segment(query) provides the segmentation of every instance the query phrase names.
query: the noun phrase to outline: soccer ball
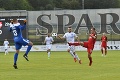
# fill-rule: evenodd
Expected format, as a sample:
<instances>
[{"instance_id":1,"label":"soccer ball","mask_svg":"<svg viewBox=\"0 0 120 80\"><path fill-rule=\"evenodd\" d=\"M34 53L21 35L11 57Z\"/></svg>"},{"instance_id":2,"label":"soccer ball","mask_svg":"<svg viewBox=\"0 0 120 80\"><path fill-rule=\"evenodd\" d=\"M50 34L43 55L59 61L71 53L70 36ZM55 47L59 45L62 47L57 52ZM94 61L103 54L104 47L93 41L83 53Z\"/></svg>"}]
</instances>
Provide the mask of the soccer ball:
<instances>
[{"instance_id":1,"label":"soccer ball","mask_svg":"<svg viewBox=\"0 0 120 80\"><path fill-rule=\"evenodd\" d=\"M56 37L57 35L57 33L52 33L52 37Z\"/></svg>"}]
</instances>

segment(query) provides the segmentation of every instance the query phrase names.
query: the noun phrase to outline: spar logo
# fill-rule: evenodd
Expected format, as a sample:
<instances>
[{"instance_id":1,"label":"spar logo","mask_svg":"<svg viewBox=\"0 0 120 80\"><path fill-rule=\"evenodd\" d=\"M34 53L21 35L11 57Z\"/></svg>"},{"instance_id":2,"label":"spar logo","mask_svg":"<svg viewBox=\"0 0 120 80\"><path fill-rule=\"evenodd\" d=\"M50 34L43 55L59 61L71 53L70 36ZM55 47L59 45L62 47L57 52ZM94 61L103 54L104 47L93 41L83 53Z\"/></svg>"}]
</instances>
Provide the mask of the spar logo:
<instances>
[{"instance_id":1,"label":"spar logo","mask_svg":"<svg viewBox=\"0 0 120 80\"><path fill-rule=\"evenodd\" d=\"M2 26L2 22L0 22L0 29L3 27ZM2 34L2 30L1 29L0 32L0 34Z\"/></svg>"}]
</instances>

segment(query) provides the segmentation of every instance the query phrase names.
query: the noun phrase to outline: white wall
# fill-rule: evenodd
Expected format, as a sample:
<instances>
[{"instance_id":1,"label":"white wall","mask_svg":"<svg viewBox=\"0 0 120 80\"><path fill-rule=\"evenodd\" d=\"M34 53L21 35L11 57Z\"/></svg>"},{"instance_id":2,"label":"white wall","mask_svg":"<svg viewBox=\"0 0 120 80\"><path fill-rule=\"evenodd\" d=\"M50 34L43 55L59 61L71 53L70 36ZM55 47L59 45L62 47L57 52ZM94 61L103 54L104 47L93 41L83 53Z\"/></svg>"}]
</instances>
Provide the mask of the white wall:
<instances>
[{"instance_id":1,"label":"white wall","mask_svg":"<svg viewBox=\"0 0 120 80\"><path fill-rule=\"evenodd\" d=\"M62 44L55 44L53 45L51 50L54 51L66 51L68 47L66 46L68 45ZM120 50L120 41L115 41L115 44L111 44L111 42L108 42L108 46L107 49L110 50ZM30 50L33 51L46 51L46 46L44 45L34 45L32 49ZM85 48L81 46L76 46L76 51L86 51L86 48ZM101 43L97 41L95 45L94 50L100 50L100 46L99 43ZM10 46L10 48L8 48L10 52L14 52L15 51L15 47L14 46ZM4 46L0 46L0 52L4 52ZM24 48L24 45L21 49L21 51L26 51L27 47L26 45Z\"/></svg>"}]
</instances>

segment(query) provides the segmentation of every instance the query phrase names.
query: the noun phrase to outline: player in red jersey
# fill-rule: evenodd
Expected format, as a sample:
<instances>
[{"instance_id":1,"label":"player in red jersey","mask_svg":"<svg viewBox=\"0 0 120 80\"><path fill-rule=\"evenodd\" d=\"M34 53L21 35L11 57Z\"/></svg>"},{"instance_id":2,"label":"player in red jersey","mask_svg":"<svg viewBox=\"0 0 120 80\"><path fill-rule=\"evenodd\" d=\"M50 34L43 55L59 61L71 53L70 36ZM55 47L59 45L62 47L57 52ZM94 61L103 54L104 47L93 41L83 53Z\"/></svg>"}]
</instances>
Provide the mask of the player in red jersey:
<instances>
[{"instance_id":1,"label":"player in red jersey","mask_svg":"<svg viewBox=\"0 0 120 80\"><path fill-rule=\"evenodd\" d=\"M80 45L86 48L87 48L88 56L90 63L89 61L89 66L93 65L92 64L92 56L91 55L94 48L94 45L96 41L97 37L97 35L94 27L91 28L91 34L90 32L88 41L84 42L79 42L69 43L67 44L72 45L79 46Z\"/></svg>"},{"instance_id":2,"label":"player in red jersey","mask_svg":"<svg viewBox=\"0 0 120 80\"><path fill-rule=\"evenodd\" d=\"M104 56L104 50L105 52L105 57L107 53L107 38L104 32L101 38L101 48L102 56Z\"/></svg>"}]
</instances>

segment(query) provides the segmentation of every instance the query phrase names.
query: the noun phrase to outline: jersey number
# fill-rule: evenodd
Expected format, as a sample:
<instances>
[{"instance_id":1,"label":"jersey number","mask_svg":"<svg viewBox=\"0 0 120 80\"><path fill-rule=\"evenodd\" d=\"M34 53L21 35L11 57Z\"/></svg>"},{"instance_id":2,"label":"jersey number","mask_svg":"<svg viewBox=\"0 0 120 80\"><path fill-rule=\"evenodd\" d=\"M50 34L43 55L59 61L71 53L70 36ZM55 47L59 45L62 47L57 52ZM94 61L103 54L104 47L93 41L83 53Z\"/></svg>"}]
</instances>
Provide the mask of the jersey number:
<instances>
[{"instance_id":1,"label":"jersey number","mask_svg":"<svg viewBox=\"0 0 120 80\"><path fill-rule=\"evenodd\" d=\"M18 31L14 30L13 31L14 36L17 36L17 32Z\"/></svg>"}]
</instances>

